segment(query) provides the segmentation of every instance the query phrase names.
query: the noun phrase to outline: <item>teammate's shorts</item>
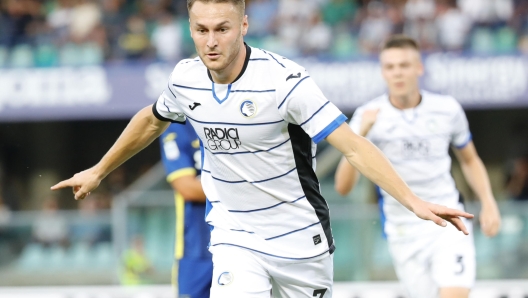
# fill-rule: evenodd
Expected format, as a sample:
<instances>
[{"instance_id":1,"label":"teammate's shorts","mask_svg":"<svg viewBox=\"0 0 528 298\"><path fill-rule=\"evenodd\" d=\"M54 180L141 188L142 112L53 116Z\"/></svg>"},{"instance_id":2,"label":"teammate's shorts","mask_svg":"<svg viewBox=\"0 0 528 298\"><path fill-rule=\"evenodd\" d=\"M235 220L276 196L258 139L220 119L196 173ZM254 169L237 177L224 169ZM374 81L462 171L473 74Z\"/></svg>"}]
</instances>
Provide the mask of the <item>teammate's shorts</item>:
<instances>
[{"instance_id":1,"label":"teammate's shorts","mask_svg":"<svg viewBox=\"0 0 528 298\"><path fill-rule=\"evenodd\" d=\"M213 268L212 263L210 259L198 259L184 258L178 261L178 286L179 298L210 298L211 279Z\"/></svg>"},{"instance_id":2,"label":"teammate's shorts","mask_svg":"<svg viewBox=\"0 0 528 298\"><path fill-rule=\"evenodd\" d=\"M217 246L210 249L213 255L213 277L211 289L211 298L266 298L275 297L288 298L292 297L299 298L332 298L333 273L333 255L314 261L294 262L296 263L281 261L280 259L272 260L257 253L240 248L229 246Z\"/></svg>"},{"instance_id":3,"label":"teammate's shorts","mask_svg":"<svg viewBox=\"0 0 528 298\"><path fill-rule=\"evenodd\" d=\"M389 247L398 277L407 291L410 298L437 298L439 294L439 289L450 287L472 288L475 282L476 268L475 251L472 232L472 223L467 220L463 220L470 234L466 236L450 224L440 232L423 237L407 241L389 242Z\"/></svg>"}]
</instances>

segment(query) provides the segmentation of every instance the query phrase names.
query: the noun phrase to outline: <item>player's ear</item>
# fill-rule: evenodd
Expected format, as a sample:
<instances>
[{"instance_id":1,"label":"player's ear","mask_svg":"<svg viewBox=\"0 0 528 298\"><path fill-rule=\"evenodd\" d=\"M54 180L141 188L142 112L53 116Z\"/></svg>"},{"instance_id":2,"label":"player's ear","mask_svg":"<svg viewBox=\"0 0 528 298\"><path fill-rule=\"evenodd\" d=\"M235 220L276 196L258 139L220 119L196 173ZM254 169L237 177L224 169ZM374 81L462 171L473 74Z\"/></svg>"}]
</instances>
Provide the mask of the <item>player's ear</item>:
<instances>
[{"instance_id":1,"label":"player's ear","mask_svg":"<svg viewBox=\"0 0 528 298\"><path fill-rule=\"evenodd\" d=\"M248 20L248 16L246 15L244 15L242 21L242 35L245 36L247 34L249 26Z\"/></svg>"}]
</instances>

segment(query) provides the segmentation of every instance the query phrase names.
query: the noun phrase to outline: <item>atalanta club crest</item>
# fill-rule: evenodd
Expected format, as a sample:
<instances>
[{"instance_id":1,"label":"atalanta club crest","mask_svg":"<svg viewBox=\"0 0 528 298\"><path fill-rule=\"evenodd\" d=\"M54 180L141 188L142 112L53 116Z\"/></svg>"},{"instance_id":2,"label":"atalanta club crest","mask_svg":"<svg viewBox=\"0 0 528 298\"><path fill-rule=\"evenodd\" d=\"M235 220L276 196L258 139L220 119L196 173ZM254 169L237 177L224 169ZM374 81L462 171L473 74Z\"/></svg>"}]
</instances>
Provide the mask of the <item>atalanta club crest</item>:
<instances>
[{"instance_id":1,"label":"atalanta club crest","mask_svg":"<svg viewBox=\"0 0 528 298\"><path fill-rule=\"evenodd\" d=\"M243 116L249 118L249 117L253 117L257 112L257 107L255 103L251 100L244 100L241 105L240 107L240 111Z\"/></svg>"}]
</instances>

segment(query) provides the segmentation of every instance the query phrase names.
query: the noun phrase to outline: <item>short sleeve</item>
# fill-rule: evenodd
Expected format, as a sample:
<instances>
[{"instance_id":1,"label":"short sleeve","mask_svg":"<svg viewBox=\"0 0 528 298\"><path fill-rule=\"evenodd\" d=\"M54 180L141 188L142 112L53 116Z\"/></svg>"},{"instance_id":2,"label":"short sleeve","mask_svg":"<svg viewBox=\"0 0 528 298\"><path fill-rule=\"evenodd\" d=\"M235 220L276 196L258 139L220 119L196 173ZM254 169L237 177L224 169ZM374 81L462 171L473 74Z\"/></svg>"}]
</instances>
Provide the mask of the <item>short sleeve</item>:
<instances>
[{"instance_id":1,"label":"short sleeve","mask_svg":"<svg viewBox=\"0 0 528 298\"><path fill-rule=\"evenodd\" d=\"M166 171L167 179L170 182L180 177L190 175L196 175L196 169L194 168L193 153L188 151L189 144L187 144L188 138L183 136L184 130L180 131L174 129L175 124L172 124L167 131L162 134L159 138L160 142L162 162Z\"/></svg>"},{"instance_id":2,"label":"short sleeve","mask_svg":"<svg viewBox=\"0 0 528 298\"><path fill-rule=\"evenodd\" d=\"M316 143L320 142L330 134L338 127L347 120L347 119L336 106L327 99L306 71L294 73L286 78L286 83L277 91L277 100L279 112L285 121L292 124L299 125L312 139Z\"/></svg>"},{"instance_id":3,"label":"short sleeve","mask_svg":"<svg viewBox=\"0 0 528 298\"><path fill-rule=\"evenodd\" d=\"M459 149L463 148L472 140L472 136L469 129L469 125L464 111L458 102L456 102L456 106L454 116L451 122L452 127L451 132L451 144L455 147Z\"/></svg>"},{"instance_id":4,"label":"short sleeve","mask_svg":"<svg viewBox=\"0 0 528 298\"><path fill-rule=\"evenodd\" d=\"M182 111L177 102L176 96L171 86L172 82L172 73L165 88L165 89L159 97L152 109L154 114L159 120L164 121L169 121L175 123L184 123L186 120L185 114Z\"/></svg>"}]
</instances>

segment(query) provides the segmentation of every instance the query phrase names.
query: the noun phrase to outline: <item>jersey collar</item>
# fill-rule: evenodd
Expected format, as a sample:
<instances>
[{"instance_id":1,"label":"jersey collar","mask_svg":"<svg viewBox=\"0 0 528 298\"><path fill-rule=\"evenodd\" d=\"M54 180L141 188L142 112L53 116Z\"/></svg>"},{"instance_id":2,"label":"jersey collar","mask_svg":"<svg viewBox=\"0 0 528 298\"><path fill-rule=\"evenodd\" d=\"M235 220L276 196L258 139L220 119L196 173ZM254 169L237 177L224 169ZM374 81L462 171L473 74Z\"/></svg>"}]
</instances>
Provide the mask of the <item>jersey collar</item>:
<instances>
[{"instance_id":1,"label":"jersey collar","mask_svg":"<svg viewBox=\"0 0 528 298\"><path fill-rule=\"evenodd\" d=\"M239 74L231 84L235 83L236 81L240 79L240 78L245 72L247 68L251 54L251 47L249 47L244 41L244 45L246 49L246 54L242 70L241 71ZM208 68L207 70L207 74L210 80L214 83L213 79L209 70Z\"/></svg>"}]
</instances>

